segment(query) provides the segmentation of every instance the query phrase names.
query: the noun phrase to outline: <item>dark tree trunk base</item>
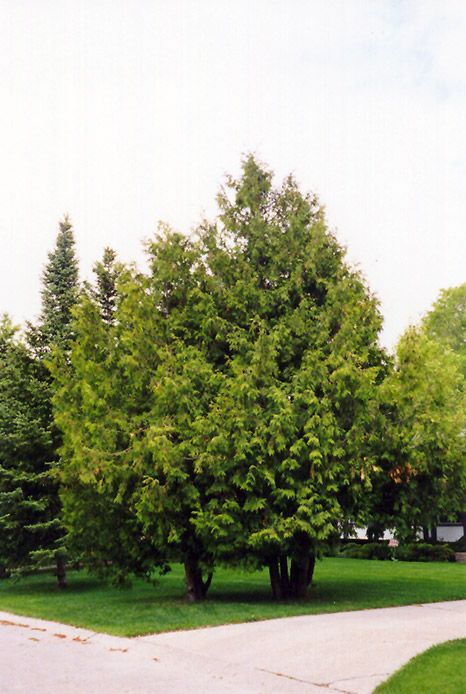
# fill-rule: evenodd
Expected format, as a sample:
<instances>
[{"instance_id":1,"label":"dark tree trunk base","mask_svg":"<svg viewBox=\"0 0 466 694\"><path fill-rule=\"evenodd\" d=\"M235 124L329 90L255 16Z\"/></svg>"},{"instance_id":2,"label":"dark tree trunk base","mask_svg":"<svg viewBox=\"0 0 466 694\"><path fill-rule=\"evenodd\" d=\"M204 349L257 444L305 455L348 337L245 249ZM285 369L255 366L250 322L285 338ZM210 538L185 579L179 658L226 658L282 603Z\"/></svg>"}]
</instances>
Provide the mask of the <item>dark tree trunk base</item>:
<instances>
[{"instance_id":1,"label":"dark tree trunk base","mask_svg":"<svg viewBox=\"0 0 466 694\"><path fill-rule=\"evenodd\" d=\"M315 553L309 553L309 555L298 560L293 558L291 561L290 571L288 571L288 562L287 558L283 556L270 560L268 565L271 588L274 600L293 599L302 599L306 597L308 588L312 581L315 564Z\"/></svg>"},{"instance_id":2,"label":"dark tree trunk base","mask_svg":"<svg viewBox=\"0 0 466 694\"><path fill-rule=\"evenodd\" d=\"M269 562L269 575L273 598L276 600L280 600L284 598L283 593L279 567L278 560L274 559Z\"/></svg>"},{"instance_id":3,"label":"dark tree trunk base","mask_svg":"<svg viewBox=\"0 0 466 694\"><path fill-rule=\"evenodd\" d=\"M187 588L186 597L189 602L197 602L205 599L212 580L213 572L209 573L205 582L202 576L202 572L196 559L189 558L185 560L184 565L185 570L186 588Z\"/></svg>"},{"instance_id":4,"label":"dark tree trunk base","mask_svg":"<svg viewBox=\"0 0 466 694\"><path fill-rule=\"evenodd\" d=\"M66 578L66 563L63 557L56 557L56 572L57 584L59 589L64 589L67 587Z\"/></svg>"}]
</instances>

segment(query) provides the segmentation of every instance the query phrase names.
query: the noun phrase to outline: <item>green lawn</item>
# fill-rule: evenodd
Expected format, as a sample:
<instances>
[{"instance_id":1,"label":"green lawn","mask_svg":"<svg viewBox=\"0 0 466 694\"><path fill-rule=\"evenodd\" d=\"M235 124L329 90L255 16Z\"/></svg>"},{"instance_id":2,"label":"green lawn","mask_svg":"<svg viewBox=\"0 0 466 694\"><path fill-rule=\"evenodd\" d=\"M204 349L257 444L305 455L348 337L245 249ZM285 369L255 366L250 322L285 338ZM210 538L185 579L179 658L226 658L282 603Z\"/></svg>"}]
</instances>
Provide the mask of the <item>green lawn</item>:
<instances>
[{"instance_id":1,"label":"green lawn","mask_svg":"<svg viewBox=\"0 0 466 694\"><path fill-rule=\"evenodd\" d=\"M435 646L414 658L398 671L388 680L377 688L373 694L463 694L466 690L466 639L461 639L448 642Z\"/></svg>"},{"instance_id":2,"label":"green lawn","mask_svg":"<svg viewBox=\"0 0 466 694\"><path fill-rule=\"evenodd\" d=\"M433 563L383 562L335 558L327 558L317 563L313 585L308 600L301 602L276 603L271 600L267 572L247 572L221 568L216 570L207 602L191 605L185 603L182 567L174 566L172 572L158 579L155 586L136 579L131 589L120 589L108 587L84 573L70 573L68 590L60 592L56 589L53 577L45 575L30 576L15 582L11 579L0 581L0 610L54 620L111 634L128 636L173 630L297 615L351 610L466 598L466 566L461 564Z\"/></svg>"}]
</instances>

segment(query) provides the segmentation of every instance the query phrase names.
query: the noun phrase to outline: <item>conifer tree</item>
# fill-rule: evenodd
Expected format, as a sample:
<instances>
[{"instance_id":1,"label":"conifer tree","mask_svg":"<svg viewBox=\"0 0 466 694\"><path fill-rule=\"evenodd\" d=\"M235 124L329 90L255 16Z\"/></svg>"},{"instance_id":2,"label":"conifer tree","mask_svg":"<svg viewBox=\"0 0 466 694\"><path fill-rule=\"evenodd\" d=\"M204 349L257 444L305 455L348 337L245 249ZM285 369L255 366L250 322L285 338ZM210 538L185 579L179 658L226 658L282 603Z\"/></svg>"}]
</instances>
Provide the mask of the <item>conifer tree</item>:
<instances>
[{"instance_id":1,"label":"conifer tree","mask_svg":"<svg viewBox=\"0 0 466 694\"><path fill-rule=\"evenodd\" d=\"M43 406L48 412L52 412L52 400L55 388L50 371L51 361L55 359L67 359L73 338L72 319L72 311L79 297L78 267L73 230L69 217L66 215L60 223L54 250L48 254L48 261L42 274L42 309L37 326L29 326L27 337L41 373L41 391L43 399ZM59 496L59 485L57 472L59 465L59 449L61 445L61 437L55 425L52 416L44 424L48 430L49 439L51 443L48 461L30 461L36 465L36 472L41 474L44 480L41 496L38 501L48 512L29 529L37 538L46 537L47 541L37 541L35 547L30 556L36 563L47 564L53 561L56 565L57 580L60 587L66 586L65 566L64 531L60 523L61 507Z\"/></svg>"},{"instance_id":2,"label":"conifer tree","mask_svg":"<svg viewBox=\"0 0 466 694\"><path fill-rule=\"evenodd\" d=\"M74 328L76 336L68 359L54 359L52 368L57 389L54 398L55 420L63 435L60 470L61 493L67 548L80 563L99 575L120 585L128 582L131 573L150 578L155 568L166 571L165 557L150 534L145 531L131 504L131 491L134 479L128 450L133 430L141 427L141 413L150 406L149 392L144 387L141 397L137 398L135 378L146 380L150 375L150 364L135 363L122 349L122 341L128 338L128 325L120 314L116 323L113 315L117 304L117 276L124 274L122 266L115 263L115 255L106 249L103 262L95 265L96 283L87 286L75 310ZM140 327L143 332L150 333L150 325Z\"/></svg>"},{"instance_id":3,"label":"conifer tree","mask_svg":"<svg viewBox=\"0 0 466 694\"><path fill-rule=\"evenodd\" d=\"M42 280L42 311L40 319L40 326L48 345L63 348L68 347L71 337L72 310L77 300L79 291L78 278L78 264L75 252L75 242L72 226L69 218L66 214L64 218L60 223L55 248L48 256L48 262L44 270Z\"/></svg>"},{"instance_id":4,"label":"conifer tree","mask_svg":"<svg viewBox=\"0 0 466 694\"><path fill-rule=\"evenodd\" d=\"M104 250L102 260L96 263L93 269L96 277L95 286L92 290L93 295L99 304L102 319L108 326L112 323L116 306L117 294L117 281L122 271L122 267L117 261L115 251L108 246Z\"/></svg>"},{"instance_id":5,"label":"conifer tree","mask_svg":"<svg viewBox=\"0 0 466 694\"><path fill-rule=\"evenodd\" d=\"M197 535L192 520L202 497L202 482L193 470L196 450L193 440L194 420L206 412L217 382L206 355L210 340L203 324L210 320L211 300L203 288L203 271L197 246L179 234L164 230L149 248L151 271L149 278L127 270L122 277L114 320L108 325L96 292L84 297L76 313L76 337L70 357L70 369L56 374L61 386L55 399L57 422L64 435L62 479L65 520L71 540L87 563L120 577L132 571L148 575L156 567L164 568L168 559L181 560L185 563L188 599L199 599L205 596L209 583L202 575L202 570L211 568L211 558ZM104 516L86 513L86 499L94 499L96 508L108 508L110 512ZM107 533L107 521L119 519ZM105 543L101 539L113 535L113 541ZM111 556L111 564L104 564Z\"/></svg>"},{"instance_id":6,"label":"conifer tree","mask_svg":"<svg viewBox=\"0 0 466 694\"><path fill-rule=\"evenodd\" d=\"M244 161L241 179L230 179L219 197L220 213L218 226L204 234L212 276L219 278L215 300L229 365L228 373L208 417L198 425L206 444L196 468L211 478L211 488L195 520L198 534L213 545L220 558L268 565L274 597L304 597L311 578L316 554L339 529L345 518L358 518L372 469L368 407L384 368L385 357L377 342L381 321L376 299L369 292L362 277L345 262L344 251L326 225L323 211L315 197L303 195L291 176L278 189L273 186L272 174L251 156Z\"/></svg>"},{"instance_id":7,"label":"conifer tree","mask_svg":"<svg viewBox=\"0 0 466 694\"><path fill-rule=\"evenodd\" d=\"M31 353L8 319L4 317L0 326L0 575L34 564L36 552L44 549L57 551L61 534L58 516L58 498L56 490L49 477L49 462L54 459L56 442L53 436L50 384L44 373L43 365ZM51 495L51 483L54 491Z\"/></svg>"},{"instance_id":8,"label":"conifer tree","mask_svg":"<svg viewBox=\"0 0 466 694\"><path fill-rule=\"evenodd\" d=\"M203 599L209 584L204 575L217 560L268 566L274 597L305 596L318 550L337 532L344 517L356 517L371 471L367 408L384 367L384 356L377 342L381 321L377 305L360 275L345 263L344 252L326 226L323 212L314 197L302 195L292 177L274 189L271 173L251 157L245 160L241 179L231 179L219 198L220 214L216 224L202 224L197 242L166 230L149 247L151 275L130 274L122 284L114 323L110 330L95 327L95 310L76 325L77 337L71 355L75 380L62 379L58 412L69 452L63 475L74 475L114 503L125 502L161 554L184 561L189 599ZM76 388L81 399L70 417L66 402Z\"/></svg>"}]
</instances>

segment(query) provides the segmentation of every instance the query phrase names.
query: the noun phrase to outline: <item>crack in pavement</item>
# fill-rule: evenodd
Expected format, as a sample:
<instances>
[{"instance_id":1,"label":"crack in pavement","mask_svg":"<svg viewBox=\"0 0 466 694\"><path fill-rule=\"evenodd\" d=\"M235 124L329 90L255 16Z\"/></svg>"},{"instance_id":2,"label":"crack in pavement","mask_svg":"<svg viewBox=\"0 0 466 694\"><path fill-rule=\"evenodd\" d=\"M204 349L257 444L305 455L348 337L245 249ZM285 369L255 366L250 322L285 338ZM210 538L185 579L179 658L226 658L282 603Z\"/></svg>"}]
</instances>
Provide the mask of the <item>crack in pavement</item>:
<instances>
[{"instance_id":1,"label":"crack in pavement","mask_svg":"<svg viewBox=\"0 0 466 694\"><path fill-rule=\"evenodd\" d=\"M375 677L384 677L386 680L390 675L391 673L384 672L382 673L375 673L368 675L358 675L353 677L340 679L341 680L335 680L329 683L329 687L343 694L354 694L354 692L350 692L345 689L341 689L337 683L341 683L350 682L355 680L368 679Z\"/></svg>"},{"instance_id":2,"label":"crack in pavement","mask_svg":"<svg viewBox=\"0 0 466 694\"><path fill-rule=\"evenodd\" d=\"M313 686L321 688L330 689L331 687L331 683L316 683L309 680L305 680L294 676L285 674L280 672L277 672L263 668L253 668L256 670L269 674L305 684L309 684ZM344 694L352 694L348 692ZM342 689L338 691L343 691Z\"/></svg>"},{"instance_id":3,"label":"crack in pavement","mask_svg":"<svg viewBox=\"0 0 466 694\"><path fill-rule=\"evenodd\" d=\"M0 612L0 630L6 643L10 640L25 645L29 636L31 662L44 677L53 677L41 669L41 661L61 640L70 658L82 658L77 649L67 649L66 643L72 641L81 645L93 644L95 649L86 649L85 657L98 664L102 661L102 679L110 683L113 669L121 667L126 680L115 679L119 688L131 681L131 669L136 669L146 688L139 691L153 691L154 674L147 662L151 661L154 668L157 662L157 678L166 685L175 678L177 686L172 691L217 693L219 679L229 692L260 691L314 692L318 694L349 694L366 691L392 672L365 673L374 665L382 664L388 669L406 653L400 649L387 660L369 660L375 646L386 649L392 634L398 633L400 620L406 615L408 628L404 637L408 651L426 643L425 648L441 636L463 631L466 601L453 601L446 603L429 603L400 607L375 613L370 611L354 615L340 615L345 630L361 639L366 638L368 644L357 662L345 654L328 664L319 660L304 666L290 644L286 653L277 659L266 643L257 647L257 654L245 648L243 637L271 632L269 638L285 627L292 629L292 639L297 638L294 624L299 625L299 639L310 634L310 625L322 624L325 629L320 647L328 650L333 642L330 638L338 626L338 615L318 615L280 620L269 620L261 624L232 625L231 629L226 625L208 630L177 634L152 634L128 638L92 631L86 628ZM371 626L377 617L376 644L372 645ZM380 629L380 613L385 621ZM18 627L9 631L1 626ZM233 644L229 639L230 632L234 635ZM451 619L446 618L445 612L450 612ZM7 675L0 671L0 680Z\"/></svg>"}]
</instances>

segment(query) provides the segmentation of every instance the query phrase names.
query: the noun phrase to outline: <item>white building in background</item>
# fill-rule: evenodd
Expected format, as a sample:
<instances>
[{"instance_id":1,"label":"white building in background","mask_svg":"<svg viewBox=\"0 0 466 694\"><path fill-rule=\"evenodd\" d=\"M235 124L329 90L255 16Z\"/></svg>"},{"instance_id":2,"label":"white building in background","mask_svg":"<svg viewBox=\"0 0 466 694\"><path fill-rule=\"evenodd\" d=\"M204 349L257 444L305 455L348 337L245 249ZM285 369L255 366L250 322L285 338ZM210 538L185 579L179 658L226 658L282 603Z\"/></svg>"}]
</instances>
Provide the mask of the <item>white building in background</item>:
<instances>
[{"instance_id":1,"label":"white building in background","mask_svg":"<svg viewBox=\"0 0 466 694\"><path fill-rule=\"evenodd\" d=\"M460 539L466 534L463 523L459 522L454 523L445 523L438 525L436 529L437 533L437 542L455 542ZM355 530L357 539L367 539L366 530L365 528L359 528ZM393 539L392 531L385 531L382 540L389 540ZM423 536L422 530L418 533L421 540Z\"/></svg>"}]
</instances>

